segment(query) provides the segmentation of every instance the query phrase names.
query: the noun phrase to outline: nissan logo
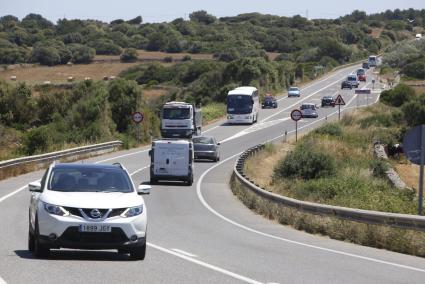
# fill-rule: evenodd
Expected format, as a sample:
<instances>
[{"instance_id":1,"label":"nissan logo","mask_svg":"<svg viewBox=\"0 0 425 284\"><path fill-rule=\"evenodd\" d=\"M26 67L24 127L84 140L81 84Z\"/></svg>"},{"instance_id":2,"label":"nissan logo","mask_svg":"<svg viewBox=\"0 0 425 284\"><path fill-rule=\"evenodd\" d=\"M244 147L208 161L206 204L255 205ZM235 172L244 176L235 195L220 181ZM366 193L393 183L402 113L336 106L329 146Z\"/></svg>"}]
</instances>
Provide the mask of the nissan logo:
<instances>
[{"instance_id":1,"label":"nissan logo","mask_svg":"<svg viewBox=\"0 0 425 284\"><path fill-rule=\"evenodd\" d=\"M91 217L94 218L100 218L101 216L101 212L97 209L92 209L90 212Z\"/></svg>"}]
</instances>

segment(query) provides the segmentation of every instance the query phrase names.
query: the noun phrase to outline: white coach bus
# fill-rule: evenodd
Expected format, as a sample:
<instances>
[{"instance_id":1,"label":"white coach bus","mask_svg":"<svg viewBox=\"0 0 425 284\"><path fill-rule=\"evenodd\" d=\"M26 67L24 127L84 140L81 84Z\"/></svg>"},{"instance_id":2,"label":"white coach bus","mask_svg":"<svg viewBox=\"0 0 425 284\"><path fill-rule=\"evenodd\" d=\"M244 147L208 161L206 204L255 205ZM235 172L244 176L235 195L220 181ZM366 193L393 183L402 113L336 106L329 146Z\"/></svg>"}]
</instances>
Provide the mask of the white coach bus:
<instances>
[{"instance_id":1,"label":"white coach bus","mask_svg":"<svg viewBox=\"0 0 425 284\"><path fill-rule=\"evenodd\" d=\"M260 105L259 102L259 96L257 88L253 87L239 87L235 89L228 92L227 99L227 120L229 124L246 124L244 123L252 124L257 122L258 118Z\"/></svg>"}]
</instances>

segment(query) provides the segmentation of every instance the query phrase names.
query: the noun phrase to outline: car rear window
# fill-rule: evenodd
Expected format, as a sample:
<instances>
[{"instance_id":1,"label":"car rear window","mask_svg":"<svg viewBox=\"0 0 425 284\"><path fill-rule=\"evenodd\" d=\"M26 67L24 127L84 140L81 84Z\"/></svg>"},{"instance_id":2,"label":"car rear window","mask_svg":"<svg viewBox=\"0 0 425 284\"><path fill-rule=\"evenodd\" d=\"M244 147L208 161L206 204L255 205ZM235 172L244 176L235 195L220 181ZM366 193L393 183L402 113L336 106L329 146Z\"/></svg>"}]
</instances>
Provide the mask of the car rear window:
<instances>
[{"instance_id":1,"label":"car rear window","mask_svg":"<svg viewBox=\"0 0 425 284\"><path fill-rule=\"evenodd\" d=\"M213 139L210 137L195 137L191 140L193 140L193 143L200 144L213 144Z\"/></svg>"},{"instance_id":2,"label":"car rear window","mask_svg":"<svg viewBox=\"0 0 425 284\"><path fill-rule=\"evenodd\" d=\"M297 91L300 89L296 87L292 87L288 89L290 90L288 91Z\"/></svg>"},{"instance_id":3,"label":"car rear window","mask_svg":"<svg viewBox=\"0 0 425 284\"><path fill-rule=\"evenodd\" d=\"M120 168L101 168L68 167L64 168L54 168L48 183L48 189L54 191L79 192L131 192L133 191L130 180L127 174Z\"/></svg>"}]
</instances>

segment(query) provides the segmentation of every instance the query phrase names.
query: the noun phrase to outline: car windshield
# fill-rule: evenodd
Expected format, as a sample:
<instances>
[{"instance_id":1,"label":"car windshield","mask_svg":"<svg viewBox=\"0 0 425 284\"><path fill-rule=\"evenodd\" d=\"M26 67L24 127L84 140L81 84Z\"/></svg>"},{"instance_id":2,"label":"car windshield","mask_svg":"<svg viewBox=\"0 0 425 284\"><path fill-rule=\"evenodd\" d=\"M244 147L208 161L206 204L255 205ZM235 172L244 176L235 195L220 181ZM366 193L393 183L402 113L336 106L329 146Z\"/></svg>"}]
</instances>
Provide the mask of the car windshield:
<instances>
[{"instance_id":1,"label":"car windshield","mask_svg":"<svg viewBox=\"0 0 425 284\"><path fill-rule=\"evenodd\" d=\"M248 114L252 112L253 106L253 101L250 95L231 95L227 97L227 112L230 114Z\"/></svg>"},{"instance_id":2,"label":"car windshield","mask_svg":"<svg viewBox=\"0 0 425 284\"><path fill-rule=\"evenodd\" d=\"M296 87L291 87L290 86L289 91L298 91L300 90Z\"/></svg>"},{"instance_id":3,"label":"car windshield","mask_svg":"<svg viewBox=\"0 0 425 284\"><path fill-rule=\"evenodd\" d=\"M268 96L266 97L264 97L264 101L273 101L274 99L274 97Z\"/></svg>"},{"instance_id":4,"label":"car windshield","mask_svg":"<svg viewBox=\"0 0 425 284\"><path fill-rule=\"evenodd\" d=\"M357 79L355 75L353 76L348 76L347 80L350 81L357 81Z\"/></svg>"},{"instance_id":5,"label":"car windshield","mask_svg":"<svg viewBox=\"0 0 425 284\"><path fill-rule=\"evenodd\" d=\"M163 118L166 119L189 119L190 117L190 108L168 108L168 107L163 109Z\"/></svg>"},{"instance_id":6,"label":"car windshield","mask_svg":"<svg viewBox=\"0 0 425 284\"><path fill-rule=\"evenodd\" d=\"M130 180L123 170L119 168L97 168L75 167L68 167L64 168L54 168L48 183L48 189L53 191L76 192L120 192L127 193L133 191Z\"/></svg>"},{"instance_id":7,"label":"car windshield","mask_svg":"<svg viewBox=\"0 0 425 284\"><path fill-rule=\"evenodd\" d=\"M364 75L365 73L366 72L362 69L358 69L360 70L357 70L357 74L360 75Z\"/></svg>"},{"instance_id":8,"label":"car windshield","mask_svg":"<svg viewBox=\"0 0 425 284\"><path fill-rule=\"evenodd\" d=\"M324 97L323 100L327 101L331 101L332 99L332 97Z\"/></svg>"},{"instance_id":9,"label":"car windshield","mask_svg":"<svg viewBox=\"0 0 425 284\"><path fill-rule=\"evenodd\" d=\"M193 139L193 143L196 144L213 144L213 139L210 137L194 137Z\"/></svg>"}]
</instances>

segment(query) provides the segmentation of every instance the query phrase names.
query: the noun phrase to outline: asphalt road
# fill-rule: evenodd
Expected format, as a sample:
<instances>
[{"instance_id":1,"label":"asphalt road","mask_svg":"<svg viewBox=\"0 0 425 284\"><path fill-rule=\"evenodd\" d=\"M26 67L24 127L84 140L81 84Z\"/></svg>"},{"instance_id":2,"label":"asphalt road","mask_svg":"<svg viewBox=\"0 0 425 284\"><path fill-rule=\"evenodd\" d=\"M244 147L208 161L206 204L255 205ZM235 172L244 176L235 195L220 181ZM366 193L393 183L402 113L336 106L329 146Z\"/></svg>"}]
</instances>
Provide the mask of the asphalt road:
<instances>
[{"instance_id":1,"label":"asphalt road","mask_svg":"<svg viewBox=\"0 0 425 284\"><path fill-rule=\"evenodd\" d=\"M253 126L227 125L223 120L211 125L203 133L215 136L221 142L221 161L217 163L202 162L196 163L194 184L190 187L176 183L155 185L146 200L148 212L148 245L147 256L144 261L131 261L127 256L119 255L112 251L56 250L48 260L34 259L27 249L28 207L30 194L25 187L27 183L41 178L42 170L0 181L0 283L83 283L257 283L425 283L425 259L357 245L305 233L273 222L251 212L232 195L228 183L234 163L239 153L249 147L265 141L283 139L283 133L294 134L294 122L289 119L289 112L305 101L320 104L321 96L341 94L347 105L340 108L344 112L375 102L380 92L374 92L368 99L364 95L356 97L353 90L340 90L340 84L343 78L359 66L351 66L333 73L304 87L300 98L279 97L279 109L261 110L259 122ZM122 162L129 171L136 184L149 180L147 147L117 152L88 160L103 163ZM328 120L337 119L337 108L320 108L318 119L303 119L298 124L301 132L317 127ZM367 83L361 83L360 88L371 87L370 75Z\"/></svg>"}]
</instances>

